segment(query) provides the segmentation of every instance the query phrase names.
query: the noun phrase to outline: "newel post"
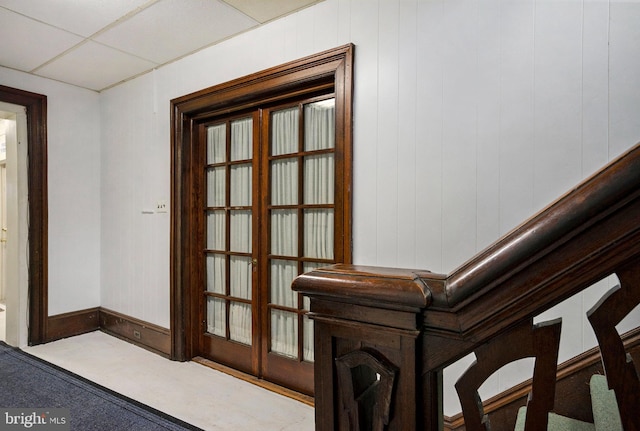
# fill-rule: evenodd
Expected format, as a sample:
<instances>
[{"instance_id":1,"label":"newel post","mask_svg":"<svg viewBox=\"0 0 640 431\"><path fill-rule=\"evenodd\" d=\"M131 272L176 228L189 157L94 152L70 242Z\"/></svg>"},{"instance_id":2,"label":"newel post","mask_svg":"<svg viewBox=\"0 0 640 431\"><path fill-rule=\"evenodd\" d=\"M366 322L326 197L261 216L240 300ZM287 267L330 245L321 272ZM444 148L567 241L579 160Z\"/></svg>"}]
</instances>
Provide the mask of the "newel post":
<instances>
[{"instance_id":1,"label":"newel post","mask_svg":"<svg viewBox=\"0 0 640 431\"><path fill-rule=\"evenodd\" d=\"M420 277L421 271L342 265L336 265L304 274L294 281L293 289L309 297L311 302L310 317L314 320L315 354L315 402L317 431L342 430L346 431L419 430L426 425L423 395L438 393L442 388L423 388L423 382L436 383L442 379L423 379L421 375L422 363L422 313L430 301L430 294Z\"/></svg>"}]
</instances>

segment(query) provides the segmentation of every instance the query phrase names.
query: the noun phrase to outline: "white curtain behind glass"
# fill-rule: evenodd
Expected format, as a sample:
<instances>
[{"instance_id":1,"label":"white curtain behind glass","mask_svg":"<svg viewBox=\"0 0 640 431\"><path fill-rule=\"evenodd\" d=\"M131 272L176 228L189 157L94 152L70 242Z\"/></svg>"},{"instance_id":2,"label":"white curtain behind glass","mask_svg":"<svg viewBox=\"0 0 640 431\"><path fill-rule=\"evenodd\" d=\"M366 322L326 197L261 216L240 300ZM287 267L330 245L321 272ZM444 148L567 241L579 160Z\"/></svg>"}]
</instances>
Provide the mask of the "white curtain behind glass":
<instances>
[{"instance_id":1,"label":"white curtain behind glass","mask_svg":"<svg viewBox=\"0 0 640 431\"><path fill-rule=\"evenodd\" d=\"M207 131L207 164L223 163L226 158L226 125L223 124L215 126L209 127ZM225 166L220 167L209 168L207 172L207 206L211 207L215 206L219 207L224 206L225 200Z\"/></svg>"},{"instance_id":2,"label":"white curtain behind glass","mask_svg":"<svg viewBox=\"0 0 640 431\"><path fill-rule=\"evenodd\" d=\"M225 337L226 333L225 306L225 301L221 299L208 297L207 300L207 332L218 336Z\"/></svg>"},{"instance_id":3,"label":"white curtain behind glass","mask_svg":"<svg viewBox=\"0 0 640 431\"><path fill-rule=\"evenodd\" d=\"M226 203L226 187L225 182L227 169L230 169L229 200L231 206L239 207L250 207L252 194L252 172L253 126L252 117L231 122L231 136L230 155L226 155L226 124L210 127L207 132L207 164L247 161L245 162L209 168L207 172L207 207L224 207ZM229 211L230 236L229 240L231 252L252 253L252 211L248 208L242 208ZM230 283L230 297L251 300L252 265L250 256L241 256L229 255ZM230 300L228 321L230 338L241 343L251 344L251 304ZM225 251L226 212L222 210L214 210L207 213L207 249ZM207 282L207 290L216 293L225 294L225 265L227 256L219 253L206 256ZM218 298L208 298L207 307L207 328L210 333L222 336L226 336L225 300Z\"/></svg>"},{"instance_id":4,"label":"white curtain behind glass","mask_svg":"<svg viewBox=\"0 0 640 431\"><path fill-rule=\"evenodd\" d=\"M303 325L304 334L303 357L305 361L314 362L314 322L309 317L305 315ZM312 262L304 262L303 272L308 272L326 265L322 263ZM310 310L310 301L308 297L303 297L304 310Z\"/></svg>"},{"instance_id":5,"label":"white curtain behind glass","mask_svg":"<svg viewBox=\"0 0 640 431\"><path fill-rule=\"evenodd\" d=\"M334 199L334 161L333 152L304 157L304 204L332 204ZM325 259L333 259L333 210L319 208L304 210L304 256ZM305 105L305 151L331 149L335 146L334 111L332 101ZM271 200L272 205L298 205L298 158L280 158L271 162L272 195ZM271 212L271 251L274 255L297 257L298 229L297 210L278 209ZM271 310L271 350L289 357L298 357L298 314L281 310ZM294 108L276 112L272 116L271 155L284 155L298 152L298 110ZM297 296L291 289L291 282L298 272L296 260L274 259L271 263L271 303L297 309ZM303 323L304 333L303 355L306 361L313 361L313 324L306 316ZM317 266L305 264L305 270Z\"/></svg>"},{"instance_id":6,"label":"white curtain behind glass","mask_svg":"<svg viewBox=\"0 0 640 431\"><path fill-rule=\"evenodd\" d=\"M298 157L274 159L270 164L271 184L271 205L296 205L298 201ZM271 213L271 253L275 255L297 257L298 222L296 209L274 209ZM298 141L299 119L298 108L292 108L274 112L271 118L271 155L275 156L295 153L299 151ZM291 312L271 309L271 351L293 358L298 356L297 314ZM297 261L282 259L275 259L270 261L270 303L297 309L296 295L290 288L291 282L297 274Z\"/></svg>"},{"instance_id":7,"label":"white curtain behind glass","mask_svg":"<svg viewBox=\"0 0 640 431\"><path fill-rule=\"evenodd\" d=\"M298 140L299 120L298 107L293 108L277 111L272 114L271 129L271 155L274 156L298 152Z\"/></svg>"},{"instance_id":8,"label":"white curtain behind glass","mask_svg":"<svg viewBox=\"0 0 640 431\"><path fill-rule=\"evenodd\" d=\"M335 189L334 184L335 174L334 157L333 153L329 153L304 157L304 200L305 204L330 204L334 202L334 193Z\"/></svg>"},{"instance_id":9,"label":"white curtain behind glass","mask_svg":"<svg viewBox=\"0 0 640 431\"><path fill-rule=\"evenodd\" d=\"M330 99L305 105L305 109L304 113L305 117L305 150L309 151L332 148L335 147L335 99Z\"/></svg>"},{"instance_id":10,"label":"white curtain behind glass","mask_svg":"<svg viewBox=\"0 0 640 431\"><path fill-rule=\"evenodd\" d=\"M334 153L321 153L305 157L304 176L304 204L334 204L335 176ZM334 214L333 209L326 208L304 210L304 256L323 259L333 259L334 247ZM306 151L330 149L335 147L335 114L334 99L305 105L305 147Z\"/></svg>"},{"instance_id":11,"label":"white curtain behind glass","mask_svg":"<svg viewBox=\"0 0 640 431\"><path fill-rule=\"evenodd\" d=\"M208 291L223 294L225 290L225 256L220 254L208 254L206 258L206 287ZM223 163L226 159L226 124L221 124L216 126L209 127L207 131L207 164ZM206 206L211 207L222 207L225 203L225 167L215 167L207 170L207 199ZM212 211L207 214L207 236L206 247L210 250L224 250L225 238L225 211ZM224 299L208 297L207 302L207 332L224 337L226 333L226 320L225 303Z\"/></svg>"},{"instance_id":12,"label":"white curtain behind glass","mask_svg":"<svg viewBox=\"0 0 640 431\"><path fill-rule=\"evenodd\" d=\"M220 124L220 125L209 127L207 131L207 164L221 163L225 161L226 157L226 124Z\"/></svg>"},{"instance_id":13,"label":"white curtain behind glass","mask_svg":"<svg viewBox=\"0 0 640 431\"><path fill-rule=\"evenodd\" d=\"M305 257L324 259L333 259L334 255L334 214L333 209L315 209L311 210L305 210L304 215L304 251Z\"/></svg>"},{"instance_id":14,"label":"white curtain behind glass","mask_svg":"<svg viewBox=\"0 0 640 431\"><path fill-rule=\"evenodd\" d=\"M298 274L297 261L292 261L275 259L271 261L271 302L280 305L291 308L297 308L297 294L291 289L285 286L290 286L293 280Z\"/></svg>"},{"instance_id":15,"label":"white curtain behind glass","mask_svg":"<svg viewBox=\"0 0 640 431\"><path fill-rule=\"evenodd\" d=\"M248 207L252 205L252 172L253 126L252 117L231 122L231 132L230 161L238 161L247 160L247 163L231 165L230 204L237 207ZM230 210L230 252L252 253L252 211L248 209ZM234 297L251 300L252 280L251 256L230 256L230 295ZM229 312L229 330L231 339L245 344L251 344L251 328L252 324L251 305L246 303L231 301Z\"/></svg>"},{"instance_id":16,"label":"white curtain behind glass","mask_svg":"<svg viewBox=\"0 0 640 431\"><path fill-rule=\"evenodd\" d=\"M304 204L333 204L335 187L335 163L333 152L304 157ZM334 209L314 209L304 211L304 256L325 259L334 259ZM309 151L335 148L335 101L332 99L321 102L305 105L305 150ZM303 328L304 332L303 357L305 361L314 361L313 336L313 321L304 315ZM324 265L316 262L305 262L303 270L307 272ZM304 308L309 311L309 299L304 297Z\"/></svg>"}]
</instances>

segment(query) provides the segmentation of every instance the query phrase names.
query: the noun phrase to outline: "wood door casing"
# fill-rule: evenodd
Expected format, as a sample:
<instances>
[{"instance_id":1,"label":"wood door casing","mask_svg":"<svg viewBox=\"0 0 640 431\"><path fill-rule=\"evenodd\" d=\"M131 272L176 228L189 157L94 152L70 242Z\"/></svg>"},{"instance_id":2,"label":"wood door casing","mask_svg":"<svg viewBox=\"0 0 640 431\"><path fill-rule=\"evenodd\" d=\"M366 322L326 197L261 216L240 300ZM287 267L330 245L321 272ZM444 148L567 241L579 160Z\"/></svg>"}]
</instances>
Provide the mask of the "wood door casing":
<instances>
[{"instance_id":1,"label":"wood door casing","mask_svg":"<svg viewBox=\"0 0 640 431\"><path fill-rule=\"evenodd\" d=\"M337 146L336 157L341 159L344 170L336 173L336 187L340 189L340 197L336 196L336 204L342 205L343 211L336 223L340 225L340 235L335 235L341 250L335 257L346 263L351 261L351 122L353 45L347 45L179 98L172 101L172 173L171 288L172 358L185 361L197 355L200 345L196 337L202 321L203 311L197 304L198 292L198 280L202 280L202 248L198 246L198 235L202 235L202 224L195 215L201 197L201 179L197 173L201 167L197 148L201 125L214 118L286 102L288 100L333 93L336 99L335 120L335 130ZM253 374L263 377L260 367L263 362L263 355L252 355L251 369ZM273 377L265 377L280 383L278 374L288 375L287 367L281 367L281 373L273 371ZM261 259L260 265L262 278L269 272L264 270L265 260ZM261 346L268 345L268 341L259 336ZM261 250L265 248L262 238L258 238ZM254 334L261 332L254 326ZM309 363L308 370L314 366Z\"/></svg>"},{"instance_id":2,"label":"wood door casing","mask_svg":"<svg viewBox=\"0 0 640 431\"><path fill-rule=\"evenodd\" d=\"M29 214L28 237L28 285L28 344L35 345L49 341L48 326L48 194L47 167L47 96L22 90L0 85L0 101L25 107L27 117L28 189L28 210Z\"/></svg>"}]
</instances>

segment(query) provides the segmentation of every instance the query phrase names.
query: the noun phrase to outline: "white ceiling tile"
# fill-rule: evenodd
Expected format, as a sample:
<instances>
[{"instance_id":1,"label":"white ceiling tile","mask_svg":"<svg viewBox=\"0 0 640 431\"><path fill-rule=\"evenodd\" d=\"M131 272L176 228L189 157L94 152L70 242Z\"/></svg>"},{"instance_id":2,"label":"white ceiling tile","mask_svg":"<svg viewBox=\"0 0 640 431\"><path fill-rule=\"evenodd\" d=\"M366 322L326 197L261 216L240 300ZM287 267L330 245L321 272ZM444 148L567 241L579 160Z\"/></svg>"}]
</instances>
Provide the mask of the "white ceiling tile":
<instances>
[{"instance_id":1,"label":"white ceiling tile","mask_svg":"<svg viewBox=\"0 0 640 431\"><path fill-rule=\"evenodd\" d=\"M60 28L64 29L82 36L90 36L116 20L139 8L156 0L33 0L0 0L0 6L4 7Z\"/></svg>"},{"instance_id":2,"label":"white ceiling tile","mask_svg":"<svg viewBox=\"0 0 640 431\"><path fill-rule=\"evenodd\" d=\"M279 17L308 6L320 0L224 0L229 4L259 22L264 23Z\"/></svg>"},{"instance_id":3,"label":"white ceiling tile","mask_svg":"<svg viewBox=\"0 0 640 431\"><path fill-rule=\"evenodd\" d=\"M28 18L16 13L0 8L0 40L3 41L0 51L0 65L10 67L24 71L30 71L84 40L78 36Z\"/></svg>"},{"instance_id":4,"label":"white ceiling tile","mask_svg":"<svg viewBox=\"0 0 640 431\"><path fill-rule=\"evenodd\" d=\"M153 63L127 54L103 45L89 41L36 71L36 74L42 76L67 82L79 86L99 91L112 85L152 69L157 65Z\"/></svg>"},{"instance_id":5,"label":"white ceiling tile","mask_svg":"<svg viewBox=\"0 0 640 431\"><path fill-rule=\"evenodd\" d=\"M217 0L162 0L97 36L95 40L158 63L165 63L257 25L258 23L227 4Z\"/></svg>"},{"instance_id":6,"label":"white ceiling tile","mask_svg":"<svg viewBox=\"0 0 640 431\"><path fill-rule=\"evenodd\" d=\"M0 40L4 41L0 54L0 65L85 87L100 90L187 55L281 16L291 13L323 0L204 0L0 0Z\"/></svg>"}]
</instances>

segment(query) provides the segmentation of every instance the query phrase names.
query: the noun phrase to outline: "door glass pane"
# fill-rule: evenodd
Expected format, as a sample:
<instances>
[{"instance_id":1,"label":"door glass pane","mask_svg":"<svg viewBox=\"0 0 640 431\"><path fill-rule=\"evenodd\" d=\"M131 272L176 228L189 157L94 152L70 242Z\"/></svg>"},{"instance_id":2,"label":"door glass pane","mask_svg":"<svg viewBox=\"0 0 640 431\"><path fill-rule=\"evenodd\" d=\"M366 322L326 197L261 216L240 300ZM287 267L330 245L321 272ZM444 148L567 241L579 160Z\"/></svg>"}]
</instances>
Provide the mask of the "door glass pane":
<instances>
[{"instance_id":1,"label":"door glass pane","mask_svg":"<svg viewBox=\"0 0 640 431\"><path fill-rule=\"evenodd\" d=\"M304 314L303 319L303 328L304 332L303 343L303 360L309 362L314 362L314 339L313 334L314 329L313 327L314 321Z\"/></svg>"},{"instance_id":2,"label":"door glass pane","mask_svg":"<svg viewBox=\"0 0 640 431\"><path fill-rule=\"evenodd\" d=\"M331 152L330 154L322 154L310 156L304 158L304 204L332 204L334 201L334 189L335 177L334 156Z\"/></svg>"},{"instance_id":3,"label":"door glass pane","mask_svg":"<svg viewBox=\"0 0 640 431\"><path fill-rule=\"evenodd\" d=\"M251 206L252 188L252 169L251 164L243 164L241 165L233 165L231 168L231 192L230 201L232 206Z\"/></svg>"},{"instance_id":4,"label":"door glass pane","mask_svg":"<svg viewBox=\"0 0 640 431\"><path fill-rule=\"evenodd\" d=\"M304 212L304 256L307 257L325 259L333 259L334 251L334 209L306 209Z\"/></svg>"},{"instance_id":5,"label":"door glass pane","mask_svg":"<svg viewBox=\"0 0 640 431\"><path fill-rule=\"evenodd\" d=\"M226 337L226 330L225 307L225 301L221 299L208 297L207 300L207 332L219 336Z\"/></svg>"},{"instance_id":6,"label":"door glass pane","mask_svg":"<svg viewBox=\"0 0 640 431\"><path fill-rule=\"evenodd\" d=\"M251 345L251 327L252 323L251 310L251 305L237 302L231 302L229 314L230 314L229 319L230 339L244 344Z\"/></svg>"},{"instance_id":7,"label":"door glass pane","mask_svg":"<svg viewBox=\"0 0 640 431\"><path fill-rule=\"evenodd\" d=\"M251 299L252 279L252 271L251 258L242 256L230 256L230 290L231 296L249 300Z\"/></svg>"},{"instance_id":8,"label":"door glass pane","mask_svg":"<svg viewBox=\"0 0 640 431\"><path fill-rule=\"evenodd\" d=\"M299 121L298 108L294 107L278 111L274 111L271 115L271 156L287 154L298 152L298 139Z\"/></svg>"},{"instance_id":9,"label":"door glass pane","mask_svg":"<svg viewBox=\"0 0 640 431\"><path fill-rule=\"evenodd\" d=\"M331 99L304 105L305 128L304 132L305 140L304 151L310 151L335 148L335 99Z\"/></svg>"},{"instance_id":10,"label":"door glass pane","mask_svg":"<svg viewBox=\"0 0 640 431\"><path fill-rule=\"evenodd\" d=\"M230 161L247 160L252 158L253 138L253 126L252 117L236 120L231 122L231 154Z\"/></svg>"},{"instance_id":11,"label":"door glass pane","mask_svg":"<svg viewBox=\"0 0 640 431\"><path fill-rule=\"evenodd\" d=\"M225 167L217 167L215 168L211 168L207 170L207 207L221 207L225 205Z\"/></svg>"},{"instance_id":12,"label":"door glass pane","mask_svg":"<svg viewBox=\"0 0 640 431\"><path fill-rule=\"evenodd\" d=\"M303 271L304 273L312 271L316 269L324 266L328 266L329 265L325 263L313 262L304 262L303 265ZM306 296L305 299L307 299Z\"/></svg>"},{"instance_id":13,"label":"door glass pane","mask_svg":"<svg viewBox=\"0 0 640 431\"><path fill-rule=\"evenodd\" d=\"M293 209L286 209L284 210L273 210L271 214L271 253L275 255L284 256L297 256L298 252L298 229L297 210Z\"/></svg>"},{"instance_id":14,"label":"door glass pane","mask_svg":"<svg viewBox=\"0 0 640 431\"><path fill-rule=\"evenodd\" d=\"M224 250L225 246L225 211L209 211L206 216L207 230L207 249L212 250Z\"/></svg>"},{"instance_id":15,"label":"door glass pane","mask_svg":"<svg viewBox=\"0 0 640 431\"><path fill-rule=\"evenodd\" d=\"M303 337L303 361L314 362L314 332L313 326L314 322L305 314L303 318L303 328L304 332ZM303 265L303 271L308 272L320 267L326 266L327 264L315 262L305 262ZM304 295L303 300L303 310L310 311L310 299Z\"/></svg>"},{"instance_id":16,"label":"door glass pane","mask_svg":"<svg viewBox=\"0 0 640 431\"><path fill-rule=\"evenodd\" d=\"M207 291L222 294L225 292L225 266L226 256L218 254L208 254L206 257L206 269Z\"/></svg>"},{"instance_id":17,"label":"door glass pane","mask_svg":"<svg viewBox=\"0 0 640 431\"><path fill-rule=\"evenodd\" d=\"M297 293L291 289L291 285L294 278L298 275L297 270L297 262L284 260L275 259L271 261L270 270L271 280L270 291L271 302L275 304L292 308L297 308Z\"/></svg>"},{"instance_id":18,"label":"door glass pane","mask_svg":"<svg viewBox=\"0 0 640 431\"><path fill-rule=\"evenodd\" d=\"M230 212L231 223L230 242L230 251L235 252L241 252L250 253L252 248L252 212L249 210L234 210Z\"/></svg>"},{"instance_id":19,"label":"door glass pane","mask_svg":"<svg viewBox=\"0 0 640 431\"><path fill-rule=\"evenodd\" d=\"M295 313L272 309L271 312L271 351L292 358L297 358L298 354L298 315Z\"/></svg>"},{"instance_id":20,"label":"door glass pane","mask_svg":"<svg viewBox=\"0 0 640 431\"><path fill-rule=\"evenodd\" d=\"M221 163L226 160L226 124L221 124L207 128L207 164Z\"/></svg>"},{"instance_id":21,"label":"door glass pane","mask_svg":"<svg viewBox=\"0 0 640 431\"><path fill-rule=\"evenodd\" d=\"M275 160L271 162L271 203L274 205L294 205L298 203L298 158L288 158L284 159Z\"/></svg>"}]
</instances>

